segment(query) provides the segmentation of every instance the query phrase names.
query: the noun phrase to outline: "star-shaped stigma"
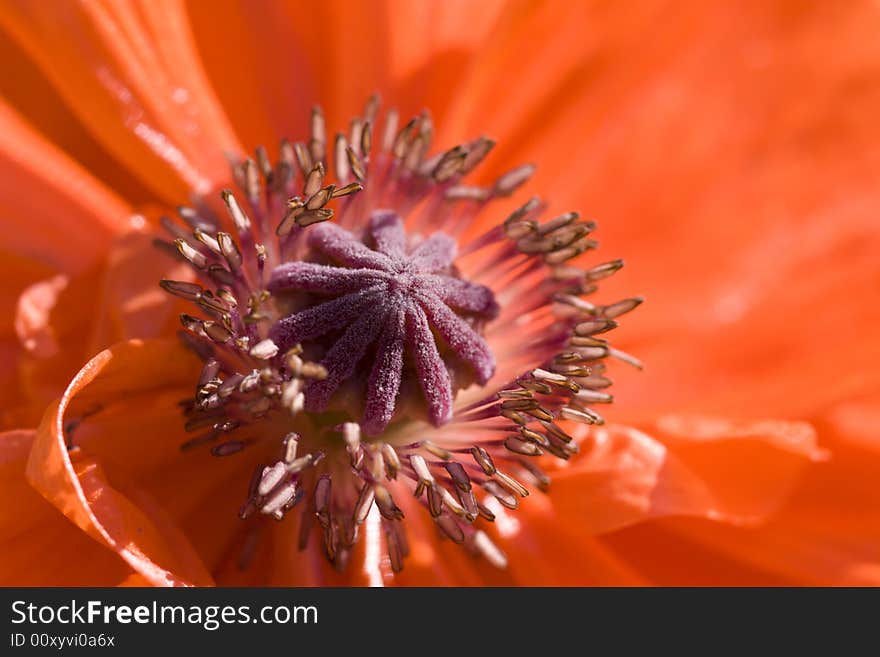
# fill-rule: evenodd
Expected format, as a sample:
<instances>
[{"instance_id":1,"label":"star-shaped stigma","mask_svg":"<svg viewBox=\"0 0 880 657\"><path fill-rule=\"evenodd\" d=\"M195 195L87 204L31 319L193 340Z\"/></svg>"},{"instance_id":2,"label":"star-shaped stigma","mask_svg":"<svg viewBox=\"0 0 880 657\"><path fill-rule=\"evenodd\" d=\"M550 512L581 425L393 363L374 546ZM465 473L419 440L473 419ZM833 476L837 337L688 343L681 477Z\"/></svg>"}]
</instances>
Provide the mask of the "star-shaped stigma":
<instances>
[{"instance_id":1,"label":"star-shaped stigma","mask_svg":"<svg viewBox=\"0 0 880 657\"><path fill-rule=\"evenodd\" d=\"M352 376L373 343L376 355L367 380L362 428L369 435L381 433L394 415L408 353L427 405L429 420L437 426L447 421L452 413L453 387L449 367L440 352L449 350L471 369L478 383L485 384L494 373L495 359L473 323L497 317L498 309L491 289L458 278L453 267L457 243L447 235L439 232L410 248L401 218L394 211L376 211L371 215L368 233L373 249L341 226L328 222L309 228L308 247L334 264L298 261L281 264L272 272L268 286L270 293L298 290L330 298L280 319L272 328L269 336L283 353L295 345L341 331L340 337L328 348L322 362L328 374L325 379L311 383L306 391L306 407L313 411L323 411L341 383Z\"/></svg>"}]
</instances>

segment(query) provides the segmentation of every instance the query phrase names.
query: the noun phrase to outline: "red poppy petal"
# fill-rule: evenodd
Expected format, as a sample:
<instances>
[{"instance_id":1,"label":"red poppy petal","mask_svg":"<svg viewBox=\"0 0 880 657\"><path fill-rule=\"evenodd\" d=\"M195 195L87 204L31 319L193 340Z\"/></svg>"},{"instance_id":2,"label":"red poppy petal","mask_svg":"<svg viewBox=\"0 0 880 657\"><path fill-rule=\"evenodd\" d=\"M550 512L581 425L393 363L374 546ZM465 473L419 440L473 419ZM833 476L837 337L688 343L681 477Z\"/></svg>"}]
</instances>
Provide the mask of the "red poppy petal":
<instances>
[{"instance_id":1,"label":"red poppy petal","mask_svg":"<svg viewBox=\"0 0 880 657\"><path fill-rule=\"evenodd\" d=\"M784 501L806 465L823 457L823 452L816 447L815 432L805 423L773 421L741 422L712 418L668 416L652 427L650 434L628 427L615 425L593 429L583 443L581 453L553 474L551 489L554 508L571 523L593 533L603 533L656 516L682 515L703 517L735 524L753 523L767 516Z\"/></svg>"},{"instance_id":2,"label":"red poppy petal","mask_svg":"<svg viewBox=\"0 0 880 657\"><path fill-rule=\"evenodd\" d=\"M132 230L116 237L107 253L98 288L91 291L96 300L88 350L94 354L101 346L136 337L149 338L172 334L179 326L173 299L158 286L158 281L164 278L183 280L192 278L192 270L162 253L154 245L155 234L148 230ZM74 307L70 304L64 311L70 313Z\"/></svg>"},{"instance_id":3,"label":"red poppy petal","mask_svg":"<svg viewBox=\"0 0 880 657\"><path fill-rule=\"evenodd\" d=\"M650 301L622 328L623 347L635 352L647 363L645 372L622 378L616 392L627 421L637 422L667 410L741 414L758 404L757 411L802 418L880 382L880 345L868 328L880 322L880 306L867 300L875 297L880 266L876 257L880 244L871 207L860 203L837 211L830 208L800 227L797 240L791 245L784 229L777 229L776 238L742 253L740 271L716 291L716 299L702 298L689 305L686 320L661 298L656 309ZM663 295L667 299L678 299L677 293ZM664 314L663 327L655 319Z\"/></svg>"},{"instance_id":4,"label":"red poppy petal","mask_svg":"<svg viewBox=\"0 0 880 657\"><path fill-rule=\"evenodd\" d=\"M0 248L46 264L64 272L79 271L96 261L114 233L127 227L130 211L124 202L104 187L66 155L40 137L27 122L4 103L0 102L0 131L5 136L0 145L0 165L5 179L0 192ZM58 221L61 210L66 220Z\"/></svg>"},{"instance_id":5,"label":"red poppy petal","mask_svg":"<svg viewBox=\"0 0 880 657\"><path fill-rule=\"evenodd\" d=\"M50 407L38 431L27 467L28 479L37 490L91 537L115 551L134 569L156 585L212 584L212 580L186 538L159 508L138 492L136 487L123 481L109 480L100 462L83 447L68 448L69 422L95 412L106 402L122 395L129 400L146 399L160 390L192 376L192 362L179 356L179 348L172 343L132 341L102 352L88 363L71 383L61 400Z\"/></svg>"},{"instance_id":6,"label":"red poppy petal","mask_svg":"<svg viewBox=\"0 0 880 657\"><path fill-rule=\"evenodd\" d=\"M876 479L880 464L880 392L871 393L831 406L814 422L831 454L831 459L810 470L785 508L756 533L736 532L700 533L700 540L748 563L774 570L802 582L825 585L880 585L880 499L876 494Z\"/></svg>"},{"instance_id":7,"label":"red poppy petal","mask_svg":"<svg viewBox=\"0 0 880 657\"><path fill-rule=\"evenodd\" d=\"M130 568L116 554L91 540L30 487L25 478L25 466L36 432L32 430L14 430L0 433L0 495L5 500L15 502L4 504L0 510L0 541L3 557L0 567L0 586L61 586L110 585Z\"/></svg>"},{"instance_id":8,"label":"red poppy petal","mask_svg":"<svg viewBox=\"0 0 880 657\"><path fill-rule=\"evenodd\" d=\"M59 349L55 334L49 322L49 315L56 303L59 295L69 282L69 277L62 275L57 275L31 285L23 291L18 301L18 306L15 319L15 330L20 341L26 350L41 357L48 358L58 353Z\"/></svg>"},{"instance_id":9,"label":"red poppy petal","mask_svg":"<svg viewBox=\"0 0 880 657\"><path fill-rule=\"evenodd\" d=\"M0 388L5 392L0 401L0 428L4 429L30 425L25 416L20 417L20 409L27 404L27 399L20 387L18 368L19 361L22 355L22 350L14 323L21 291L30 285L52 275L52 268L17 253L0 250L0 258L5 264L4 275L0 280L0 321Z\"/></svg>"},{"instance_id":10,"label":"red poppy petal","mask_svg":"<svg viewBox=\"0 0 880 657\"><path fill-rule=\"evenodd\" d=\"M140 4L99 2L50 6L39 3L5 3L0 14L0 24L31 56L97 141L152 189L172 201L184 198L189 190L207 191L213 184L229 177L223 153L242 151L204 75L189 29L182 1Z\"/></svg>"},{"instance_id":11,"label":"red poppy petal","mask_svg":"<svg viewBox=\"0 0 880 657\"><path fill-rule=\"evenodd\" d=\"M536 492L524 500L516 512L508 512L499 503L491 507L496 516L492 527L497 545L505 552L512 581L519 586L623 586L644 585L647 581L635 572L632 567L594 536L589 525L576 522L553 503L558 497L552 489L550 497Z\"/></svg>"},{"instance_id":12,"label":"red poppy petal","mask_svg":"<svg viewBox=\"0 0 880 657\"><path fill-rule=\"evenodd\" d=\"M394 80L395 90L394 101L401 104L401 110L409 114L428 108L435 120L440 134L448 136L450 141L476 135L455 134L451 137L449 109L460 97L462 79L483 64L487 45L506 24L501 20L509 11L504 0L487 0L477 3L462 0L434 3L402 2L398 0L384 2L384 18L388 24L389 41L387 56L388 75ZM478 131L489 131L492 126L484 124ZM439 143L446 147L446 136Z\"/></svg>"},{"instance_id":13,"label":"red poppy petal","mask_svg":"<svg viewBox=\"0 0 880 657\"><path fill-rule=\"evenodd\" d=\"M528 142L548 121L553 121L559 105L577 100L583 85L591 80L590 55L596 51L604 38L613 44L641 12L635 11L620 12L608 21L587 4L557 1L540 3L506 3L491 24L492 28L482 38L478 52L460 71L454 83L455 93L449 95L449 110L439 127L443 134L453 139L462 139L470 133L487 132L499 141L499 153L510 153L519 141ZM514 165L508 158L493 158L494 171ZM541 163L556 171L562 162L545 157ZM516 84L511 84L512 66L516 66ZM590 33L589 26L595 26L595 33Z\"/></svg>"},{"instance_id":14,"label":"red poppy petal","mask_svg":"<svg viewBox=\"0 0 880 657\"><path fill-rule=\"evenodd\" d=\"M831 457L808 469L794 492L781 508L757 528L737 527L698 520L655 520L609 535L603 539L658 583L675 584L701 583L706 584L730 583L741 585L778 584L822 585L877 585L880 581L880 503L876 494L876 474L880 465L880 412L880 394L874 393L834 405L813 421Z\"/></svg>"},{"instance_id":15,"label":"red poppy petal","mask_svg":"<svg viewBox=\"0 0 880 657\"><path fill-rule=\"evenodd\" d=\"M600 541L653 586L792 586L804 583L752 563L746 562L728 554L711 542L697 542L676 529L688 524L702 533L709 529L708 534L722 526L711 521L690 519L663 518L643 522L597 537Z\"/></svg>"},{"instance_id":16,"label":"red poppy petal","mask_svg":"<svg viewBox=\"0 0 880 657\"><path fill-rule=\"evenodd\" d=\"M151 586L151 582L139 573L132 573L116 585L119 587L147 587Z\"/></svg>"},{"instance_id":17,"label":"red poppy petal","mask_svg":"<svg viewBox=\"0 0 880 657\"><path fill-rule=\"evenodd\" d=\"M559 210L575 208L596 216L603 257L626 257L627 269L602 285L601 296L644 294L649 302L614 335L618 344L637 353L649 365L643 376L627 376L618 390L625 421L634 424L668 410L741 413L759 399L761 414L797 418L858 389L880 369L880 347L866 327L876 325L880 309L864 300L876 296L880 237L876 229L879 133L875 122L880 98L864 78L880 52L871 35L880 24L880 11L869 5L826 6L748 3L697 3L668 12L661 3L596 17L597 35L585 34L588 53L571 69L588 71L589 83L576 76L560 89L566 99L545 106L522 124L525 132L502 152L506 160L535 160L539 166L532 188L548 196ZM650 11L662 11L665 30L656 30Z\"/></svg>"},{"instance_id":18,"label":"red poppy petal","mask_svg":"<svg viewBox=\"0 0 880 657\"><path fill-rule=\"evenodd\" d=\"M116 237L109 246L102 263L74 276L59 275L30 285L19 298L15 314L15 326L20 342L17 357L17 386L30 404L37 407L35 417L26 416L21 402L17 402L18 412L14 416L37 425L47 404L59 396L84 362L105 345L136 337L145 338L171 333L177 325L173 302L155 283L162 278L183 279L190 274L186 268L156 250L151 233L133 229Z\"/></svg>"},{"instance_id":19,"label":"red poppy petal","mask_svg":"<svg viewBox=\"0 0 880 657\"><path fill-rule=\"evenodd\" d=\"M428 107L442 129L446 107L456 95L447 92L460 82L462 71L479 61L474 55L482 49L504 4L499 0L488 0L477 3L460 0L438 3L415 3L396 0L372 0L368 2L278 3L229 2L213 3L189 2L188 10L209 73L224 104L246 143L270 145L282 137L299 138L308 128L308 115L312 104L320 103L327 114L329 125L344 130L351 116L360 111L369 95L378 91L387 105L398 107L406 117ZM299 63L294 76L289 75L290 61ZM237 25L237 30L217 29L217 25Z\"/></svg>"}]
</instances>

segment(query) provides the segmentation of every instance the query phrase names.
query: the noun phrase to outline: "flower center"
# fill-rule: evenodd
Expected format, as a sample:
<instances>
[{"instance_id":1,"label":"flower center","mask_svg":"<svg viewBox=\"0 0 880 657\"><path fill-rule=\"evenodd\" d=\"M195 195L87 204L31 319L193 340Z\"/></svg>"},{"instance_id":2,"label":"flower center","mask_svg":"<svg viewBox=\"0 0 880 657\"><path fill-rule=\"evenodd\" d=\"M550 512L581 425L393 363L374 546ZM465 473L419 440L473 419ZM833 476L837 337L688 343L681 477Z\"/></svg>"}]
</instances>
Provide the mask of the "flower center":
<instances>
[{"instance_id":1,"label":"flower center","mask_svg":"<svg viewBox=\"0 0 880 657\"><path fill-rule=\"evenodd\" d=\"M383 210L372 212L363 239L330 222L312 227L306 240L314 261L285 262L271 272L267 288L283 307L297 309L278 320L269 331L269 338L283 353L298 344L310 358L320 359L328 374L323 380L310 383L305 390L305 410L318 413L333 405L345 407L352 400L363 400L362 427L366 435L381 435L393 417L401 391L420 389L425 403L409 417L427 416L435 426L450 420L454 395L453 384L471 378L485 385L496 368L491 351L479 332L483 323L499 314L493 293L487 287L461 280L453 269L456 241L440 232L420 241L408 240L401 218L392 211ZM409 396L410 410L417 406Z\"/></svg>"},{"instance_id":2,"label":"flower center","mask_svg":"<svg viewBox=\"0 0 880 657\"><path fill-rule=\"evenodd\" d=\"M387 112L378 148L371 143L379 105L372 99L361 116L352 120L349 135L337 134L333 148L336 183L326 183L327 143L323 115L315 109L309 141L283 144L274 165L263 148L231 169L246 203L227 191L221 194L223 206L205 197L177 211L187 228L164 218L163 225L175 239L158 245L190 264L201 282L164 280L164 290L198 305L200 316L182 314L183 338L205 362L192 399L186 405L185 429L195 434L182 449L210 445L212 454L225 458L249 447L260 456L239 515L249 523L284 518L298 505L299 547L308 547L318 524L324 553L337 568L344 568L365 522L372 537L383 542L390 570L401 569L408 544L402 520L413 508L425 508L440 533L500 567L506 559L484 528L498 514L517 507L532 485L545 490L550 480L536 457L570 458L579 448L567 430L571 423L600 424L604 421L590 406L611 401L605 359L639 363L598 336L616 327L616 318L638 306L640 298L600 306L582 298L623 265L617 260L582 269L572 261L598 245L590 237L595 226L571 212L539 223L542 204L535 198L483 231L467 231L495 199L511 195L534 171L531 165L515 167L488 186L465 185L464 178L491 150L493 143L483 137L430 156L432 123L425 113L399 128L396 111Z\"/></svg>"}]
</instances>

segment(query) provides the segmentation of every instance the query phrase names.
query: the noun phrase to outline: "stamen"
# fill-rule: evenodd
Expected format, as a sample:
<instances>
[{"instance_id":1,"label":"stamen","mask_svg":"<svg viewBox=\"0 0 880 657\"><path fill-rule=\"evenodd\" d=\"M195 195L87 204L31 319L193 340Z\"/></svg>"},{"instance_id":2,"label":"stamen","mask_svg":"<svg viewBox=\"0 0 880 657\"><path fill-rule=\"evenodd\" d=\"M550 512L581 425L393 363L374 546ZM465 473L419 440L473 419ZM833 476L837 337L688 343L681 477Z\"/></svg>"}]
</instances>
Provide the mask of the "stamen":
<instances>
[{"instance_id":1,"label":"stamen","mask_svg":"<svg viewBox=\"0 0 880 657\"><path fill-rule=\"evenodd\" d=\"M268 339L263 340L252 347L249 352L251 356L260 360L268 360L274 357L278 353L279 349L277 345L272 340L267 338Z\"/></svg>"}]
</instances>

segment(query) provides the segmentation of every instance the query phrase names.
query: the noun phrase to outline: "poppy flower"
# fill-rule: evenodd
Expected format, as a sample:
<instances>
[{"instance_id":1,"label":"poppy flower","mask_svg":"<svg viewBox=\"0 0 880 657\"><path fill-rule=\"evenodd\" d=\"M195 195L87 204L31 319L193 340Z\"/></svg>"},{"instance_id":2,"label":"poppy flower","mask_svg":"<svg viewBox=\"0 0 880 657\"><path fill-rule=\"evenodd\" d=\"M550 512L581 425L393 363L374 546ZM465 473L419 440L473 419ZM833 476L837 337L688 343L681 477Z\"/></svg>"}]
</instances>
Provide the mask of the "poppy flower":
<instances>
[{"instance_id":1,"label":"poppy flower","mask_svg":"<svg viewBox=\"0 0 880 657\"><path fill-rule=\"evenodd\" d=\"M877 6L637 2L624 10L595 3L188 3L6 3L0 11L5 66L1 153L4 277L2 485L8 504L0 517L3 584L429 584L876 584L880 578L880 509L871 490L878 461L878 279L876 94L873 87Z\"/></svg>"}]
</instances>

